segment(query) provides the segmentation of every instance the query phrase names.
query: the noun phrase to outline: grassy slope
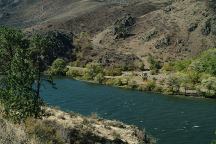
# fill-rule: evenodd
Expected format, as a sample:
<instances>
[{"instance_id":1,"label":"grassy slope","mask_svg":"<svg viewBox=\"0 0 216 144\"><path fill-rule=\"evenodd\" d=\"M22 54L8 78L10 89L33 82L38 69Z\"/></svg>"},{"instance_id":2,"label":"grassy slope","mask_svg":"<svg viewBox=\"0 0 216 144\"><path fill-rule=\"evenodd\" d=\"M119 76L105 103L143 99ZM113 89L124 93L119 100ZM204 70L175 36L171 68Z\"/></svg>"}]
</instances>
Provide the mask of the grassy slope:
<instances>
[{"instance_id":1,"label":"grassy slope","mask_svg":"<svg viewBox=\"0 0 216 144\"><path fill-rule=\"evenodd\" d=\"M16 125L3 118L0 112L0 143L21 144L39 144L54 143L58 144L73 143L93 143L97 142L102 143L111 143L115 144L123 143L136 144L142 141L144 144L153 143L153 139L146 137L146 134L133 126L127 125L117 121L104 120L99 118L95 115L93 115L90 117L85 117L78 114L72 113L66 113L56 109L46 108L46 115L41 119L36 120L31 118L27 119L25 123L20 125L16 124Z\"/></svg>"}]
</instances>

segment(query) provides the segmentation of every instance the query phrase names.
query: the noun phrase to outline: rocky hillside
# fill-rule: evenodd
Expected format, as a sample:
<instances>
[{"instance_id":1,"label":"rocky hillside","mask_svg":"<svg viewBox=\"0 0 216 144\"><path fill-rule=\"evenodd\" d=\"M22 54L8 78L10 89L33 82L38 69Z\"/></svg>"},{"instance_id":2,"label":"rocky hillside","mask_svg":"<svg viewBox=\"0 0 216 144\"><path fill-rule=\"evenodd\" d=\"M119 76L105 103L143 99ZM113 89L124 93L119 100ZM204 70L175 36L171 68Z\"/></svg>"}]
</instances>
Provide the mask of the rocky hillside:
<instances>
[{"instance_id":1,"label":"rocky hillside","mask_svg":"<svg viewBox=\"0 0 216 144\"><path fill-rule=\"evenodd\" d=\"M130 53L135 55L145 62L149 54L153 55L154 57L163 62L167 62L173 59L182 59L197 55L202 51L216 46L215 40L216 38L216 21L214 17L214 12L210 8L206 1L190 0L178 0L173 2L169 5L160 9L152 11L146 14L136 17L136 22L130 29L130 35L124 39L120 39L116 40L113 31L113 27L108 28L95 36L93 41L94 41L96 45L102 49L114 49L119 52Z\"/></svg>"},{"instance_id":2,"label":"rocky hillside","mask_svg":"<svg viewBox=\"0 0 216 144\"><path fill-rule=\"evenodd\" d=\"M84 61L84 63L94 61L100 62L108 66L114 63L118 65L127 64L144 62L146 66L147 58L150 54L162 62L167 62L173 59L182 59L197 55L202 51L215 46L216 30L216 23L214 11L215 9L215 1L211 0L122 0L60 0L43 0L39 1L33 0L0 0L0 24L20 27L28 31L37 30L63 30L71 32L77 35L84 31L89 33L92 44L91 49L83 50L79 61ZM127 37L118 39L113 31L115 22L125 16L126 14L130 14L135 19L135 23L128 27L128 33Z\"/></svg>"}]
</instances>

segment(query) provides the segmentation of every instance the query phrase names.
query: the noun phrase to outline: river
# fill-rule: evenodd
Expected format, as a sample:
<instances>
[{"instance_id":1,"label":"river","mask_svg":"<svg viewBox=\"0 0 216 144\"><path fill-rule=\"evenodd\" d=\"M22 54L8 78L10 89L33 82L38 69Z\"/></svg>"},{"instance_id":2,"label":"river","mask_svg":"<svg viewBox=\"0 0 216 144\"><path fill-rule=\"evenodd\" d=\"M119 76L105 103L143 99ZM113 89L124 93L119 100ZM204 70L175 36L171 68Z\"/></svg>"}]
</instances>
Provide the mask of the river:
<instances>
[{"instance_id":1,"label":"river","mask_svg":"<svg viewBox=\"0 0 216 144\"><path fill-rule=\"evenodd\" d=\"M216 127L216 101L211 99L202 99L185 97L167 96L160 94L142 92L117 88L109 86L100 85L77 81L67 78L59 78L54 80L56 88L52 88L52 86L44 82L41 92L41 94L46 102L50 105L57 106L66 111L72 111L80 113L84 115L89 115L92 113L96 113L101 117L108 119L114 119L122 121L128 124L132 124L144 129L144 128L152 135L157 138L159 144L210 144L211 140L216 138L214 134Z\"/></svg>"}]
</instances>

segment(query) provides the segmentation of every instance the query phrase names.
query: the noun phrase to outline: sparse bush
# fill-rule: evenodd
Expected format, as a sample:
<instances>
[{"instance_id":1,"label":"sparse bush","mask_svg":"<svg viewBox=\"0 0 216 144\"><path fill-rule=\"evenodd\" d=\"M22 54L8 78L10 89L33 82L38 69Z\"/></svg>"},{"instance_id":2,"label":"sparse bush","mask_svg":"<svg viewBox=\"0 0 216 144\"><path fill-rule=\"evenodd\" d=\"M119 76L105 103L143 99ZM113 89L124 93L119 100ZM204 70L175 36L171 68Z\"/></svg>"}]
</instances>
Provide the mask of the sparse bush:
<instances>
[{"instance_id":1,"label":"sparse bush","mask_svg":"<svg viewBox=\"0 0 216 144\"><path fill-rule=\"evenodd\" d=\"M121 135L115 131L112 133L113 138L116 139L121 139Z\"/></svg>"},{"instance_id":2,"label":"sparse bush","mask_svg":"<svg viewBox=\"0 0 216 144\"><path fill-rule=\"evenodd\" d=\"M179 77L175 74L171 74L171 76L170 74L167 80L167 85L169 89L172 89L170 90L174 93L175 92L179 92L180 86L180 81Z\"/></svg>"},{"instance_id":3,"label":"sparse bush","mask_svg":"<svg viewBox=\"0 0 216 144\"><path fill-rule=\"evenodd\" d=\"M157 92L162 92L163 91L163 87L159 86L157 86L153 89Z\"/></svg>"},{"instance_id":4,"label":"sparse bush","mask_svg":"<svg viewBox=\"0 0 216 144\"><path fill-rule=\"evenodd\" d=\"M148 60L147 60L150 65L150 70L152 70L156 71L161 68L161 65L159 61L155 60L155 58L151 55L149 55Z\"/></svg>"},{"instance_id":5,"label":"sparse bush","mask_svg":"<svg viewBox=\"0 0 216 144\"><path fill-rule=\"evenodd\" d=\"M154 36L158 34L158 31L154 28L152 29L145 34L142 38L143 41L146 42L150 41Z\"/></svg>"},{"instance_id":6,"label":"sparse bush","mask_svg":"<svg viewBox=\"0 0 216 144\"><path fill-rule=\"evenodd\" d=\"M25 144L29 143L28 137L27 136L23 130L19 127L15 127L14 124L9 123L8 121L1 118L0 119L0 143L3 144Z\"/></svg>"},{"instance_id":7,"label":"sparse bush","mask_svg":"<svg viewBox=\"0 0 216 144\"><path fill-rule=\"evenodd\" d=\"M63 144L65 143L61 135L61 132L56 123L48 121L43 121L30 118L26 120L25 125L25 130L28 135L33 138L36 138L39 143L50 143Z\"/></svg>"},{"instance_id":8,"label":"sparse bush","mask_svg":"<svg viewBox=\"0 0 216 144\"><path fill-rule=\"evenodd\" d=\"M125 38L131 33L129 33L131 26L133 26L135 23L135 18L128 14L129 15L127 15L120 19L115 22L114 27L114 34L118 40L120 38Z\"/></svg>"},{"instance_id":9,"label":"sparse bush","mask_svg":"<svg viewBox=\"0 0 216 144\"><path fill-rule=\"evenodd\" d=\"M156 82L154 81L147 81L146 85L144 86L146 86L146 90L150 91L154 90L156 86Z\"/></svg>"},{"instance_id":10,"label":"sparse bush","mask_svg":"<svg viewBox=\"0 0 216 144\"><path fill-rule=\"evenodd\" d=\"M134 89L138 88L137 82L134 80L132 80L128 82L128 86L129 88Z\"/></svg>"},{"instance_id":11,"label":"sparse bush","mask_svg":"<svg viewBox=\"0 0 216 144\"><path fill-rule=\"evenodd\" d=\"M92 44L91 39L89 34L85 32L81 32L77 37L76 36L74 40L74 44L79 50L82 49L92 49Z\"/></svg>"}]
</instances>

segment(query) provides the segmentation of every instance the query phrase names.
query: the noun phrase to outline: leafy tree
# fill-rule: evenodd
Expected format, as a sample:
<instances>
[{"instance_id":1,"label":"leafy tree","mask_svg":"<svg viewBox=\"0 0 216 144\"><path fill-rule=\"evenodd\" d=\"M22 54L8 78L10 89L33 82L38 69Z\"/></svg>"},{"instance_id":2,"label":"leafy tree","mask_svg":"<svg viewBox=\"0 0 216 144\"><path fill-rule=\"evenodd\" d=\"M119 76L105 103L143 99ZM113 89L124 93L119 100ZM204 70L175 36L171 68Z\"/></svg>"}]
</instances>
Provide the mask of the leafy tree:
<instances>
[{"instance_id":1,"label":"leafy tree","mask_svg":"<svg viewBox=\"0 0 216 144\"><path fill-rule=\"evenodd\" d=\"M26 48L28 47L28 40L25 39L25 35L19 30L7 27L1 26L0 29L0 72L4 73L4 70L9 69L9 67L15 53L16 49L21 48L25 49Z\"/></svg>"},{"instance_id":2,"label":"leafy tree","mask_svg":"<svg viewBox=\"0 0 216 144\"><path fill-rule=\"evenodd\" d=\"M68 35L58 32L54 32L50 31L52 32L43 33L39 33L33 34L33 35L30 40L30 44L29 51L33 60L36 61L40 60L43 61L42 69L46 69L48 66L52 64L54 60L55 60L59 57L64 57L64 58L69 60L72 59L72 52L73 48L72 41Z\"/></svg>"},{"instance_id":3,"label":"leafy tree","mask_svg":"<svg viewBox=\"0 0 216 144\"><path fill-rule=\"evenodd\" d=\"M193 61L189 67L191 69L200 73L204 72L207 73L214 75L216 75L216 49L214 48L215 49L210 49L204 52Z\"/></svg>"},{"instance_id":4,"label":"leafy tree","mask_svg":"<svg viewBox=\"0 0 216 144\"><path fill-rule=\"evenodd\" d=\"M32 87L34 83L35 79L35 68L34 68L32 63L28 58L28 56L25 50L21 49L17 49L12 60L9 70L7 71L5 76L4 81L1 81L1 86L2 84L1 90L2 102L4 106L4 110L7 117L16 122L20 122L24 120L28 117L32 116L36 118L40 117L42 111L41 107L43 103L41 99L37 94L35 90Z\"/></svg>"},{"instance_id":5,"label":"leafy tree","mask_svg":"<svg viewBox=\"0 0 216 144\"><path fill-rule=\"evenodd\" d=\"M50 68L48 72L50 73L48 74L55 75L65 75L67 71L66 64L66 62L62 59L59 58L55 60Z\"/></svg>"},{"instance_id":6,"label":"leafy tree","mask_svg":"<svg viewBox=\"0 0 216 144\"><path fill-rule=\"evenodd\" d=\"M104 73L103 70L102 66L100 64L96 63L91 63L86 66L87 69L84 75L84 78L88 80L94 80L95 77L100 73L104 74L102 73Z\"/></svg>"},{"instance_id":7,"label":"leafy tree","mask_svg":"<svg viewBox=\"0 0 216 144\"><path fill-rule=\"evenodd\" d=\"M202 80L201 84L204 86L202 87L204 87L208 90L208 94L211 95L211 91L214 91L215 94L216 88L216 77L210 77L207 79Z\"/></svg>"},{"instance_id":8,"label":"leafy tree","mask_svg":"<svg viewBox=\"0 0 216 144\"><path fill-rule=\"evenodd\" d=\"M4 27L0 27L0 65L1 71L4 75L4 77L0 82L0 99L4 106L6 115L13 120L19 122L30 116L34 116L35 118L39 117L42 111L41 106L43 103L40 97L41 76L43 71L44 71L48 62L49 56L53 54L52 51L48 51L45 49L52 49L51 44L46 39L46 38L34 36L31 40L26 39L25 34L18 30L11 28ZM34 90L32 87L35 83Z\"/></svg>"}]
</instances>

